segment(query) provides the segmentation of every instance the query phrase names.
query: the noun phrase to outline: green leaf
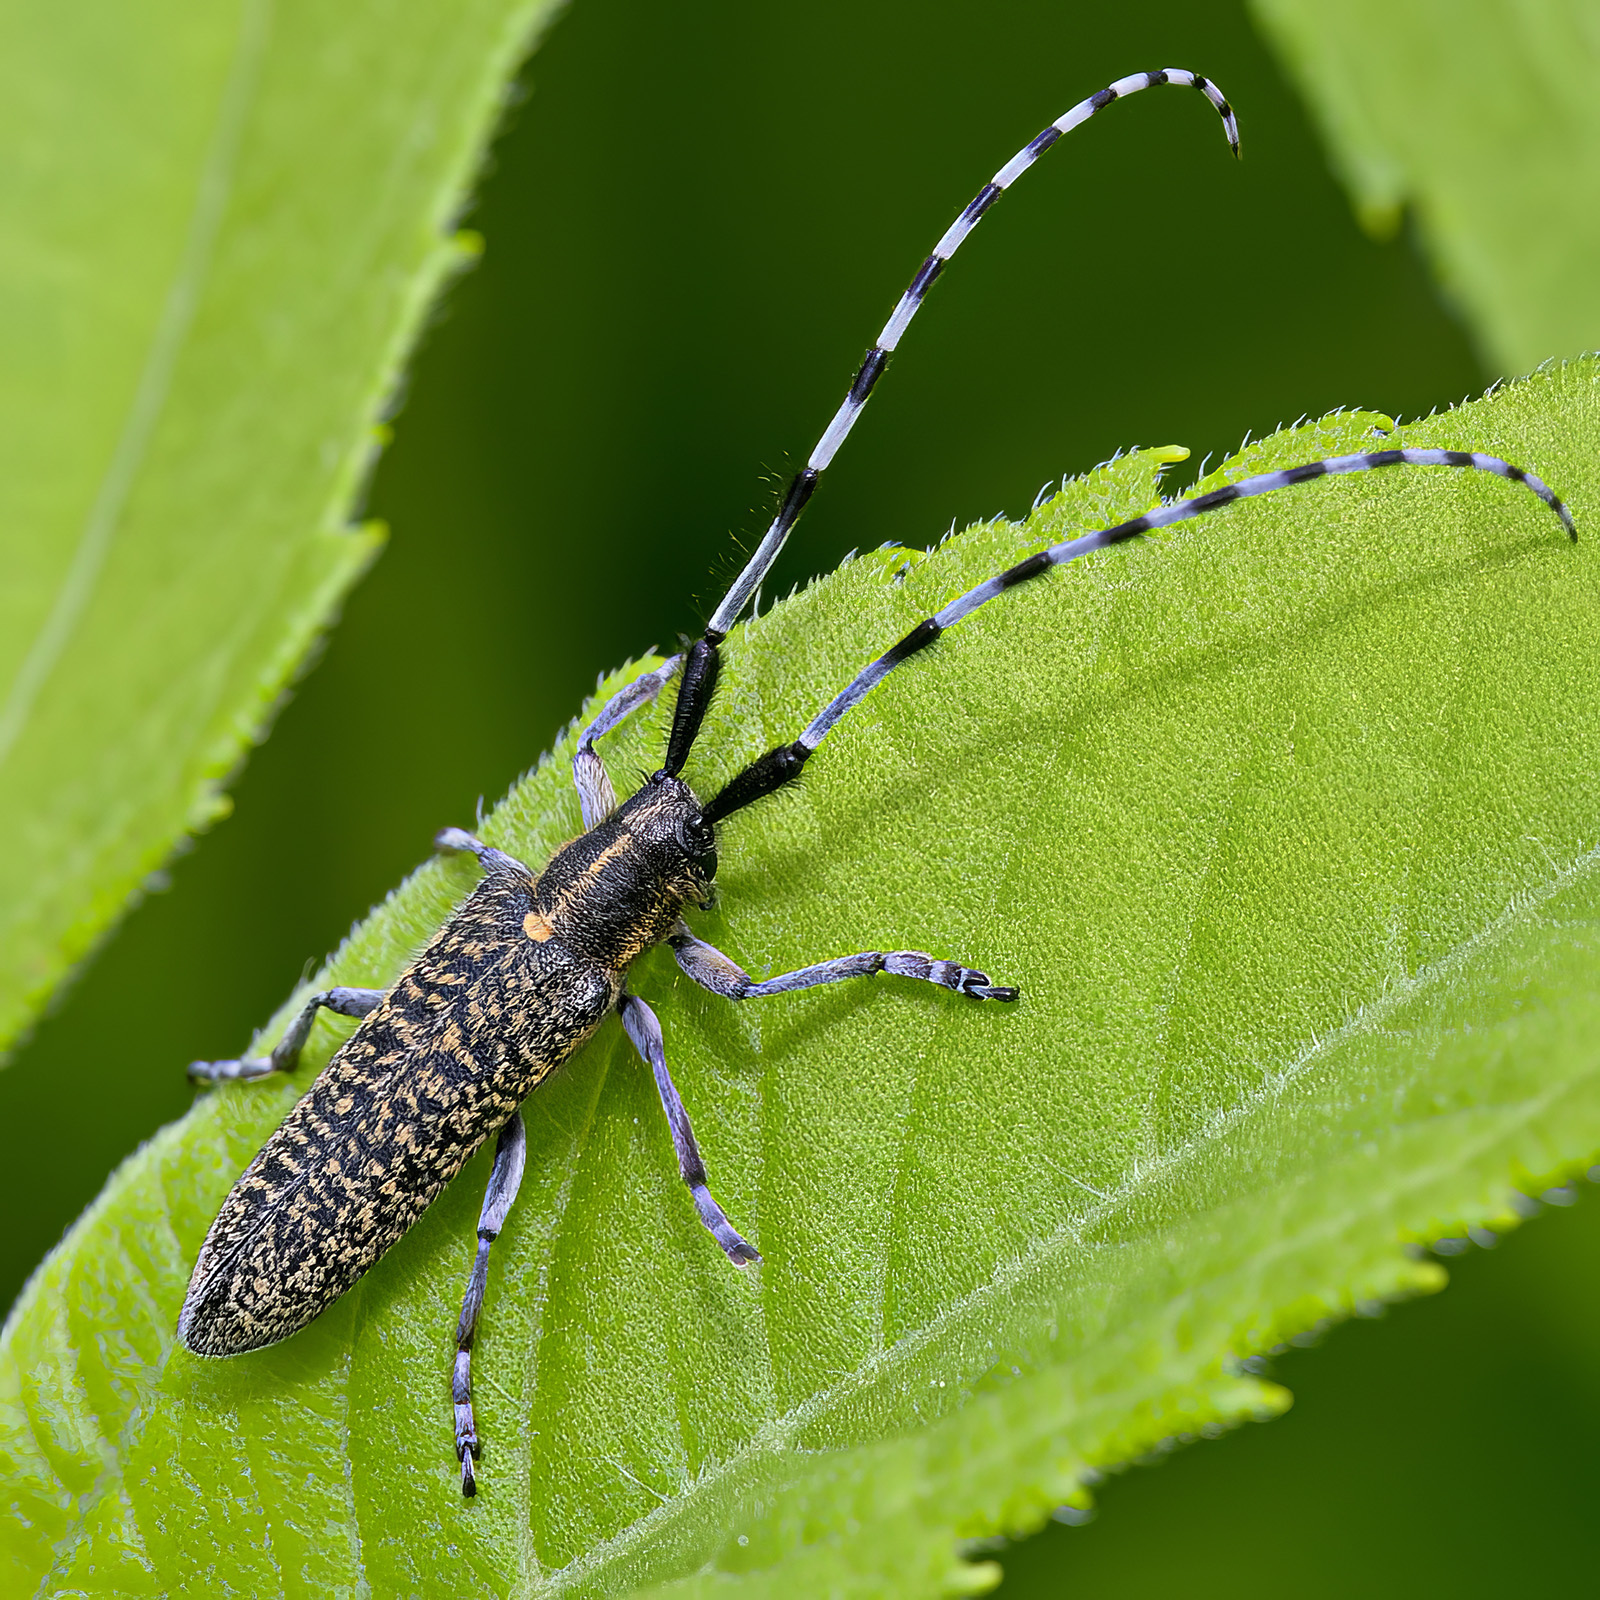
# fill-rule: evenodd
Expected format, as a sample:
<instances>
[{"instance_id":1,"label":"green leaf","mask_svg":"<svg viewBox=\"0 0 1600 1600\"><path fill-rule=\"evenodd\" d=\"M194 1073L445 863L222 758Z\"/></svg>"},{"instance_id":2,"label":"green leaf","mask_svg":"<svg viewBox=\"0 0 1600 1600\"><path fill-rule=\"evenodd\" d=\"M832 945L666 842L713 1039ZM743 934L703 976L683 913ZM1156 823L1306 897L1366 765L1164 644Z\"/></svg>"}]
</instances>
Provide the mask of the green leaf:
<instances>
[{"instance_id":1,"label":"green leaf","mask_svg":"<svg viewBox=\"0 0 1600 1600\"><path fill-rule=\"evenodd\" d=\"M0 372L0 836L0 1048L11 1040L182 836L226 812L220 784L262 728L290 676L378 545L377 531L345 526L376 444L375 425L436 289L471 249L450 233L512 71L547 0L320 6L236 0L236 4L30 7L0 55L0 140L8 151L0 200L10 234L0 265L6 362Z\"/></svg>"},{"instance_id":2,"label":"green leaf","mask_svg":"<svg viewBox=\"0 0 1600 1600\"><path fill-rule=\"evenodd\" d=\"M1253 15L1276 45L1320 122L1336 167L1366 228L1381 237L1394 233L1406 204L1414 204L1437 276L1472 324L1492 370L1519 374L1552 356L1568 356L1600 346L1600 100L1592 89L1600 70L1600 26L1587 0L1416 0L1398 7L1371 0L1252 0Z\"/></svg>"},{"instance_id":3,"label":"green leaf","mask_svg":"<svg viewBox=\"0 0 1600 1600\"><path fill-rule=\"evenodd\" d=\"M485 1452L479 1500L461 1502L451 1444L448 1359L488 1161L482 1156L358 1288L294 1340L251 1356L207 1363L173 1346L171 1330L200 1238L230 1184L350 1023L320 1022L299 1077L208 1094L124 1166L19 1301L0 1347L0 1457L14 1509L3 1534L12 1590L101 1594L933 1594L993 1580L956 1542L1031 1527L1108 1465L1287 1403L1240 1362L1362 1304L1438 1286L1442 1270L1402 1248L1480 1222L1504 1225L1512 1197L1600 1151L1600 854L1598 546L1572 543L1533 496L1487 474L1412 469L1309 484L1096 556L1005 596L886 682L809 765L805 787L731 821L722 836L721 907L699 930L758 974L855 949L913 946L968 959L1025 991L1010 1009L884 980L731 1007L688 985L662 950L638 963L631 984L655 1006L720 1199L765 1252L763 1267L732 1272L693 1216L648 1075L614 1025L528 1103L529 1163L520 1201L496 1250L475 1366ZM1150 507L1162 452L1140 453L1076 479L1026 523L981 525L925 554L886 549L853 561L738 632L689 777L704 791L781 738L909 624L1031 547ZM1583 362L1400 431L1403 442L1495 450L1544 474L1589 529L1600 523L1600 363ZM351 937L326 976L384 984L474 881L470 862L429 862ZM487 821L488 837L534 862L578 827L567 740ZM1373 443L1373 414L1347 414L1252 445L1203 484ZM659 759L660 715L610 740L611 771L627 776Z\"/></svg>"}]
</instances>

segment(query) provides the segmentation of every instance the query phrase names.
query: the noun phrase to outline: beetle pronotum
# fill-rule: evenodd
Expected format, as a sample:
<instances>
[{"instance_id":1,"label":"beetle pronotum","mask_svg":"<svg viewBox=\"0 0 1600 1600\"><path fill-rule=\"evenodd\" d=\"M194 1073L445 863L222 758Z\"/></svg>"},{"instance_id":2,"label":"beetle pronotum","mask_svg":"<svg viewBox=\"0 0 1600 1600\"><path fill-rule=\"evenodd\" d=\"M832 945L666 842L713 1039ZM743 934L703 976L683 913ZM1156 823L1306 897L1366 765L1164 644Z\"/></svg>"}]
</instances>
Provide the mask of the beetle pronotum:
<instances>
[{"instance_id":1,"label":"beetle pronotum","mask_svg":"<svg viewBox=\"0 0 1600 1600\"><path fill-rule=\"evenodd\" d=\"M1537 477L1493 455L1432 449L1393 449L1331 458L1253 477L1048 547L952 600L856 675L798 734L739 771L707 804L682 779L718 678L720 645L746 609L940 271L995 200L1059 138L1123 96L1160 84L1194 87L1211 102L1237 155L1238 128L1223 94L1203 76L1171 69L1129 76L1079 103L1011 158L954 221L912 279L754 554L728 590L698 642L619 692L581 734L573 768L585 829L538 872L457 828L438 834L439 849L475 853L484 879L390 990L334 988L311 995L268 1057L193 1064L191 1075L206 1082L257 1078L294 1067L319 1008L364 1019L233 1187L203 1243L177 1327L180 1340L198 1355L225 1356L263 1347L298 1331L341 1295L398 1240L489 1135L499 1135L458 1328L452 1389L462 1492L474 1494L480 1445L471 1402L470 1359L491 1249L519 1189L526 1143L519 1103L615 1012L655 1079L683 1177L705 1226L737 1267L761 1259L713 1200L689 1119L670 1077L656 1014L625 986L631 962L664 941L689 979L728 1000L752 999L882 973L929 982L974 1000L1015 1001L1019 992L962 963L913 950L841 956L758 982L688 929L684 909L707 901L717 869L716 828L730 816L793 782L836 724L902 663L1003 592L1088 553L1246 498L1321 477L1399 464L1440 464L1488 471L1528 486L1575 532L1567 509ZM677 679L679 687L663 766L620 806L596 742Z\"/></svg>"}]
</instances>

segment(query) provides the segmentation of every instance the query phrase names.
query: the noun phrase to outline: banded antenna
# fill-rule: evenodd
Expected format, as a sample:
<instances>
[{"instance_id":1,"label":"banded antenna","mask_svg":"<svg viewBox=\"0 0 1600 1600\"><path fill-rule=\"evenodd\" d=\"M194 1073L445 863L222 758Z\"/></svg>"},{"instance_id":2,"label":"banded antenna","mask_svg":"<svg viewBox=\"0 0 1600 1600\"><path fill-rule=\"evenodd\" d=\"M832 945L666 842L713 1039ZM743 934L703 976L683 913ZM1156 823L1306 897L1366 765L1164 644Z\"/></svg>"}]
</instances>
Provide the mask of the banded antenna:
<instances>
[{"instance_id":1,"label":"banded antenna","mask_svg":"<svg viewBox=\"0 0 1600 1600\"><path fill-rule=\"evenodd\" d=\"M794 742L771 749L736 775L705 808L704 816L714 824L793 781L833 727L899 665L935 642L941 634L1008 590L1087 554L1205 514L1237 501L1282 490L1321 477L1367 471L1398 465L1467 468L1494 474L1526 487L1554 511L1574 542L1578 533L1568 508L1538 476L1501 458L1483 453L1429 448L1398 448L1327 458L1291 468L1251 476L1189 499L1171 502L1113 527L1090 531L1037 552L954 599L939 612L922 620L902 639L864 669L816 715Z\"/></svg>"},{"instance_id":2,"label":"banded antenna","mask_svg":"<svg viewBox=\"0 0 1600 1600\"><path fill-rule=\"evenodd\" d=\"M918 270L853 379L845 397L805 464L794 478L768 531L712 616L701 639L688 652L663 771L668 777L680 774L710 702L719 666L718 649L769 571L814 492L817 483L843 443L930 288L957 249L997 199L1063 135L1089 120L1115 101L1148 88L1164 85L1194 88L1206 97L1219 113L1232 154L1239 156L1238 124L1226 97L1212 81L1184 69L1169 69L1126 76L1080 102L1037 135L996 172L950 226Z\"/></svg>"}]
</instances>

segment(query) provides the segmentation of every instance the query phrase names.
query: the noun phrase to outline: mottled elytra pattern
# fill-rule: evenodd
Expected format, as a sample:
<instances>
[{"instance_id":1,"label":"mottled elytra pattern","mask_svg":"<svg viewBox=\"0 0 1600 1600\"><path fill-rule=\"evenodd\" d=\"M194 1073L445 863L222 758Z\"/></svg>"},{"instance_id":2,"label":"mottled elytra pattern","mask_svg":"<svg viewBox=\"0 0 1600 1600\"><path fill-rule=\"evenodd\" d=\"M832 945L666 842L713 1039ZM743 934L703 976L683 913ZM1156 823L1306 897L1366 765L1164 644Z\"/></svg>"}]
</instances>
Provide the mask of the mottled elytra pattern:
<instances>
[{"instance_id":1,"label":"mottled elytra pattern","mask_svg":"<svg viewBox=\"0 0 1600 1600\"><path fill-rule=\"evenodd\" d=\"M487 1138L494 1134L531 1090L588 1037L613 1007L621 988L620 974L578 954L558 938L530 939L523 924L536 907L535 883L523 869L495 864L462 908L333 1059L234 1187L206 1238L178 1329L180 1339L199 1354L226 1355L258 1348L293 1334L340 1296L394 1244Z\"/></svg>"},{"instance_id":2,"label":"mottled elytra pattern","mask_svg":"<svg viewBox=\"0 0 1600 1600\"><path fill-rule=\"evenodd\" d=\"M620 1000L626 966L640 950L670 933L688 899L705 897L709 879L677 841L677 828L697 807L686 785L643 790L622 811L561 849L539 879L512 857L483 848L486 876L467 901L328 1065L229 1194L203 1245L179 1324L179 1336L196 1354L227 1355L263 1347L297 1331L347 1290L401 1236L484 1141L498 1130L539 1082L577 1050Z\"/></svg>"},{"instance_id":3,"label":"mottled elytra pattern","mask_svg":"<svg viewBox=\"0 0 1600 1600\"><path fill-rule=\"evenodd\" d=\"M179 1338L199 1355L235 1355L289 1336L326 1308L393 1245L484 1141L500 1133L457 1331L450 1389L463 1494L475 1494L479 1441L471 1394L471 1362L493 1245L515 1201L526 1147L519 1103L615 1010L656 1084L681 1174L703 1225L736 1267L761 1261L715 1202L687 1111L672 1081L658 1018L626 985L629 965L649 947L668 941L685 976L732 1003L875 976L931 984L973 1003L1017 1001L1020 991L949 955L913 950L856 952L757 980L689 930L683 911L709 903L717 867L717 824L794 781L836 723L898 668L990 601L1081 556L1241 500L1331 476L1397 465L1475 468L1525 484L1574 529L1564 506L1537 477L1495 456L1464 451L1387 449L1321 461L1248 479L1043 549L947 603L864 669L793 738L748 764L704 808L679 774L691 756L720 673L719 645L749 603L942 267L1000 194L1062 136L1119 98L1162 83L1196 88L1215 106L1236 155L1239 130L1217 86L1185 70L1128 76L1075 106L1010 159L953 223L912 280L756 551L693 646L614 696L580 737L572 769L587 831L557 852L541 874L456 828L438 836L441 849L476 853L486 872L481 885L389 992L335 988L312 995L268 1058L194 1064L192 1075L216 1083L292 1069L319 1007L365 1019L237 1183L206 1237L179 1321ZM595 743L677 677L680 683L663 766L621 808Z\"/></svg>"}]
</instances>

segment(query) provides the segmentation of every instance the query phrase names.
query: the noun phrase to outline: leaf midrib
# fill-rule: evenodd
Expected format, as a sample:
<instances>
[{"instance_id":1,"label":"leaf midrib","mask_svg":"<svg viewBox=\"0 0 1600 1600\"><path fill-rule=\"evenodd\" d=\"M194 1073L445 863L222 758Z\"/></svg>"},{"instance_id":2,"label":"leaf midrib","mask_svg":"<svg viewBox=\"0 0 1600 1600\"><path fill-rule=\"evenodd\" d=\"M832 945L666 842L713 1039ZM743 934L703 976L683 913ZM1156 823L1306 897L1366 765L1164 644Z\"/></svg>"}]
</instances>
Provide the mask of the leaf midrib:
<instances>
[{"instance_id":1,"label":"leaf midrib","mask_svg":"<svg viewBox=\"0 0 1600 1600\"><path fill-rule=\"evenodd\" d=\"M18 669L0 711L0 768L4 765L24 731L46 683L58 665L99 581L117 528L167 402L178 359L192 329L220 228L233 192L234 169L257 90L270 31L271 0L244 0L232 58L204 160L183 248L117 442L55 598Z\"/></svg>"},{"instance_id":2,"label":"leaf midrib","mask_svg":"<svg viewBox=\"0 0 1600 1600\"><path fill-rule=\"evenodd\" d=\"M1592 877L1600 863L1599 844L1534 888L1515 897L1494 919L1406 979L1391 983L1381 997L1358 1008L1345 1022L1313 1042L1281 1070L1225 1108L1221 1108L1191 1136L1150 1162L1135 1160L1127 1179L1098 1205L1065 1222L1021 1254L998 1264L987 1281L947 1304L925 1324L864 1359L853 1371L760 1427L742 1448L702 1470L691 1486L569 1563L518 1592L542 1597L567 1593L625 1559L693 1506L701 1493L733 1478L751 1461L791 1449L794 1439L862 1391L928 1349L948 1329L1006 1296L1059 1258L1085 1246L1087 1236L1172 1178L1260 1111L1279 1101L1320 1061L1355 1038L1378 1033L1395 1013L1451 979L1480 953L1532 919L1550 900ZM1563 1082L1550 1087L1538 1104L1567 1089Z\"/></svg>"}]
</instances>

